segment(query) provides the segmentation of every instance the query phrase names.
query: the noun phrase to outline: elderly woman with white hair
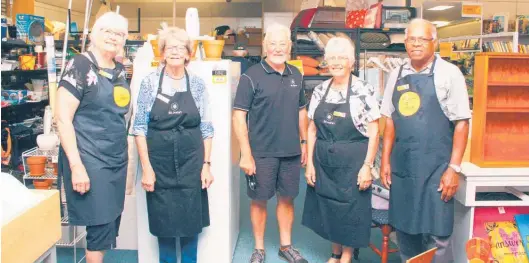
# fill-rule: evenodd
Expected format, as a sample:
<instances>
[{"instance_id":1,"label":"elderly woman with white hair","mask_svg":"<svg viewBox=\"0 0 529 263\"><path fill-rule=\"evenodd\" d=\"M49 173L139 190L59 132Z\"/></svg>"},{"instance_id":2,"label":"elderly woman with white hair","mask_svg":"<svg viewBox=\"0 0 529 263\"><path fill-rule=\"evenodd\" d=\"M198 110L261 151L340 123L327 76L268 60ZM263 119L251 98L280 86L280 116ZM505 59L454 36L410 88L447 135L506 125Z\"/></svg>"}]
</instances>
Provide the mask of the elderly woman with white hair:
<instances>
[{"instance_id":1,"label":"elderly woman with white hair","mask_svg":"<svg viewBox=\"0 0 529 263\"><path fill-rule=\"evenodd\" d=\"M371 172L378 145L378 121L380 115L374 87L353 75L351 71L354 63L354 47L351 41L345 38L336 37L328 40L324 57L328 64L332 78L315 87L310 104L308 114L310 120L308 132L308 162L305 176L308 185L303 215L302 224L312 230L320 236L332 242L332 253L328 263L351 263L353 249L369 246L371 223L371 192L370 187L372 180Z\"/></svg>"},{"instance_id":2,"label":"elderly woman with white hair","mask_svg":"<svg viewBox=\"0 0 529 263\"><path fill-rule=\"evenodd\" d=\"M115 57L124 46L128 32L128 20L115 12L107 12L95 22L90 35L91 44L90 51L76 56L69 61L60 80L55 114L59 132L61 145L59 153L59 176L64 183L70 225L86 226L87 238L86 258L88 263L103 262L104 251L115 247L124 204L127 168L127 136L125 114L129 111L130 91L126 79L123 65L115 61Z\"/></svg>"},{"instance_id":3,"label":"elderly woman with white hair","mask_svg":"<svg viewBox=\"0 0 529 263\"><path fill-rule=\"evenodd\" d=\"M210 157L213 133L208 96L204 81L198 76L188 72L185 67L191 59L191 44L187 33L182 29L164 26L158 34L158 47L163 58L163 66L144 78L141 85L133 128L142 167L142 186L146 190L147 206L150 232L158 238L160 263L177 263L176 238L180 239L182 263L197 263L198 234L210 224L209 217L207 189L214 181L210 171Z\"/></svg>"}]
</instances>

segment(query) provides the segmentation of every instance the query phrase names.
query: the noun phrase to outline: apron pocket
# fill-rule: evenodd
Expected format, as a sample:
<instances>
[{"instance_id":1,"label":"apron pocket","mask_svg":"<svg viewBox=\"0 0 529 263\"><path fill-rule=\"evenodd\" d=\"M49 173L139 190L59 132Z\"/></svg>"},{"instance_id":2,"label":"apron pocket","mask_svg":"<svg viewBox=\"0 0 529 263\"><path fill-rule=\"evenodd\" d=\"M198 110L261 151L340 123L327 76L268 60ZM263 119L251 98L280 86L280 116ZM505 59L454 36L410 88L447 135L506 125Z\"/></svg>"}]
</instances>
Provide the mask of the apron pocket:
<instances>
[{"instance_id":1,"label":"apron pocket","mask_svg":"<svg viewBox=\"0 0 529 263\"><path fill-rule=\"evenodd\" d=\"M351 169L349 168L343 168L327 167L320 164L316 164L317 168L316 169L316 179L315 190L318 195L322 197L344 203L351 202L353 197L353 190L352 188L356 186L356 182L357 174L352 174Z\"/></svg>"},{"instance_id":2,"label":"apron pocket","mask_svg":"<svg viewBox=\"0 0 529 263\"><path fill-rule=\"evenodd\" d=\"M399 146L394 148L391 157L391 169L392 175L395 175L396 177L403 178L415 177L415 171L421 166L419 152L420 143L408 143L398 142Z\"/></svg>"}]
</instances>

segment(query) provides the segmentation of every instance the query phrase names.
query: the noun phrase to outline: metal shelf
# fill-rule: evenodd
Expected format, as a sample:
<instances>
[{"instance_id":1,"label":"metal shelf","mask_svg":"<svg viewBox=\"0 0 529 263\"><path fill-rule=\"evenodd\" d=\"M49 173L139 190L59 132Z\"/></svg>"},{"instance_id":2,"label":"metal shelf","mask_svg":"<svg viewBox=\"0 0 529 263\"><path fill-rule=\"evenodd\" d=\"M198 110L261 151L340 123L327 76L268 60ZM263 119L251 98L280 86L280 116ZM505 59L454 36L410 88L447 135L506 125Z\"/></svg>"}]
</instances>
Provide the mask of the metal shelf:
<instances>
[{"instance_id":1,"label":"metal shelf","mask_svg":"<svg viewBox=\"0 0 529 263\"><path fill-rule=\"evenodd\" d=\"M59 247L72 248L83 239L86 235L86 231L83 231L81 234L77 235L77 236L73 241L68 243L64 242L60 242L56 243L56 246Z\"/></svg>"},{"instance_id":2,"label":"metal shelf","mask_svg":"<svg viewBox=\"0 0 529 263\"><path fill-rule=\"evenodd\" d=\"M47 69L40 69L36 70L2 70L1 73L2 76L9 75L28 75L47 74Z\"/></svg>"},{"instance_id":3,"label":"metal shelf","mask_svg":"<svg viewBox=\"0 0 529 263\"><path fill-rule=\"evenodd\" d=\"M53 174L53 169L46 169L46 174L42 176L32 176L29 174L25 174L23 178L23 179L34 180L41 180L48 179L57 180L58 176Z\"/></svg>"}]
</instances>

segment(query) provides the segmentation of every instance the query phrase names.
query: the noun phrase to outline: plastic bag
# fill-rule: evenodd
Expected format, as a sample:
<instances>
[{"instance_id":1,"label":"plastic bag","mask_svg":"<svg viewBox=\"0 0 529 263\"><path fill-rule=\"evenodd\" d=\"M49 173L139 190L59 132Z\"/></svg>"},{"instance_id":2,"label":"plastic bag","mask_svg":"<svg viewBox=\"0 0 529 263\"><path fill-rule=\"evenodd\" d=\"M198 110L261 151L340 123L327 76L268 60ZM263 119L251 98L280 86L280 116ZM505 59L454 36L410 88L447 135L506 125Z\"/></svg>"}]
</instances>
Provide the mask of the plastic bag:
<instances>
[{"instance_id":1,"label":"plastic bag","mask_svg":"<svg viewBox=\"0 0 529 263\"><path fill-rule=\"evenodd\" d=\"M491 246L492 244L491 253L495 263L529 263L529 260L523 246L520 234L515 223L506 221L507 222L496 222L486 223L485 227L490 238Z\"/></svg>"}]
</instances>

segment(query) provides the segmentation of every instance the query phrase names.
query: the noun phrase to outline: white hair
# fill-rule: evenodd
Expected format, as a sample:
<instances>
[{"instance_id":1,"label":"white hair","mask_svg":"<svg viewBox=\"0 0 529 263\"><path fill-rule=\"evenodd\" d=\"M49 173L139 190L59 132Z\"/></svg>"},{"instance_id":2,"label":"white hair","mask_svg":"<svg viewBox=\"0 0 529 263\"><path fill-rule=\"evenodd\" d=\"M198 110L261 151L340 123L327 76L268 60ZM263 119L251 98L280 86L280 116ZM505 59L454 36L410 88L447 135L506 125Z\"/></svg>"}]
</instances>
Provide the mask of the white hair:
<instances>
[{"instance_id":1,"label":"white hair","mask_svg":"<svg viewBox=\"0 0 529 263\"><path fill-rule=\"evenodd\" d=\"M325 47L325 57L327 57L329 53L330 54L346 54L351 64L354 62L355 58L355 50L354 43L350 40L343 37L334 37L330 39Z\"/></svg>"},{"instance_id":2,"label":"white hair","mask_svg":"<svg viewBox=\"0 0 529 263\"><path fill-rule=\"evenodd\" d=\"M106 29L114 29L125 34L125 40L128 36L128 19L123 16L117 13L113 12L106 12L96 20L93 26L90 34L91 46L93 46L95 42L95 39L99 38L102 31ZM123 44L125 43L123 40Z\"/></svg>"},{"instance_id":3,"label":"white hair","mask_svg":"<svg viewBox=\"0 0 529 263\"><path fill-rule=\"evenodd\" d=\"M405 38L407 38L408 34L408 29L415 24L426 25L430 28L432 36L432 37L435 41L437 38L437 30L435 25L429 21L421 18L415 18L410 21L406 29L405 30Z\"/></svg>"},{"instance_id":4,"label":"white hair","mask_svg":"<svg viewBox=\"0 0 529 263\"><path fill-rule=\"evenodd\" d=\"M267 27L264 39L264 41L267 41L271 35L280 34L284 34L288 41L291 41L291 33L290 29L285 26L280 24L275 23L268 27Z\"/></svg>"},{"instance_id":5,"label":"white hair","mask_svg":"<svg viewBox=\"0 0 529 263\"><path fill-rule=\"evenodd\" d=\"M181 42L185 45L188 54L192 53L191 41L187 32L181 28L168 26L164 21L161 25L161 29L158 30L158 41L157 43L160 53L163 53L168 40L173 40ZM186 65L190 62L186 59L185 63Z\"/></svg>"}]
</instances>

